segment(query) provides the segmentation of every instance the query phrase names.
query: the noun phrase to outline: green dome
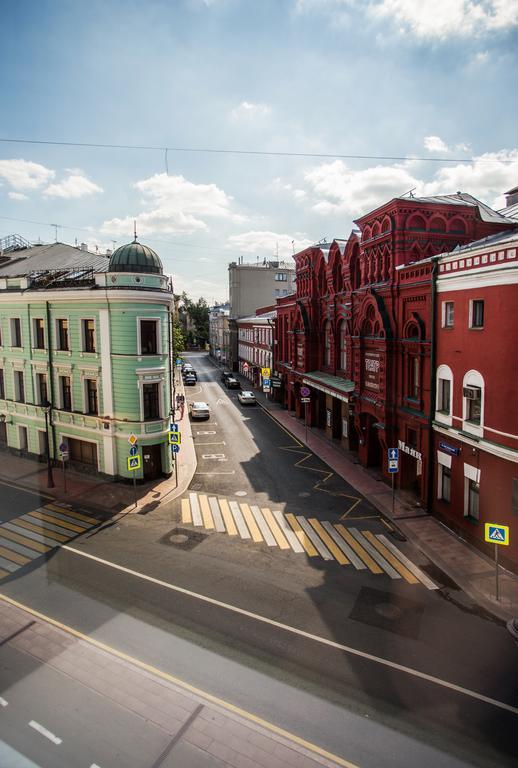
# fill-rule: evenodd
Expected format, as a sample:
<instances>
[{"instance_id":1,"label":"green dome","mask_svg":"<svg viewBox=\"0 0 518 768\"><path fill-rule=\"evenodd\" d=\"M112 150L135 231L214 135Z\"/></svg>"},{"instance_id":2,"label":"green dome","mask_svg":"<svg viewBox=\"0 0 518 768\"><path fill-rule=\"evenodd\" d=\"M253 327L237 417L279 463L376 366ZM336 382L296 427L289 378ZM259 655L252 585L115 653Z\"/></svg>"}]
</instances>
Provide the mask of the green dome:
<instances>
[{"instance_id":1,"label":"green dome","mask_svg":"<svg viewBox=\"0 0 518 768\"><path fill-rule=\"evenodd\" d=\"M163 274L163 267L160 259L156 253L150 248L135 241L131 243L121 246L114 251L110 258L108 272L121 272L144 273Z\"/></svg>"}]
</instances>

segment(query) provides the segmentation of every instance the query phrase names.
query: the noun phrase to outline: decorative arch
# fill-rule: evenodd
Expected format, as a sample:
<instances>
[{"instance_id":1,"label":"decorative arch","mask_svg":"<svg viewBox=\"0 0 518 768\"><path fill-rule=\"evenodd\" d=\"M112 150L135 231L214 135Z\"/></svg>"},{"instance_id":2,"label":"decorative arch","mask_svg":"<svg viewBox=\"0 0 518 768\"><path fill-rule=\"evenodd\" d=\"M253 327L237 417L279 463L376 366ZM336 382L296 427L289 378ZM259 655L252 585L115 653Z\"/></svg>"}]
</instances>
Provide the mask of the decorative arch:
<instances>
[{"instance_id":1,"label":"decorative arch","mask_svg":"<svg viewBox=\"0 0 518 768\"><path fill-rule=\"evenodd\" d=\"M325 263L323 259L322 259L318 268L317 273L317 294L321 297L327 295L328 291L327 280L327 272Z\"/></svg>"},{"instance_id":2,"label":"decorative arch","mask_svg":"<svg viewBox=\"0 0 518 768\"><path fill-rule=\"evenodd\" d=\"M463 412L462 416L463 420L463 430L480 437L483 437L485 402L485 383L482 374L478 371L473 369L465 373L463 380ZM473 391L479 391L480 395L479 400L472 397Z\"/></svg>"},{"instance_id":3,"label":"decorative arch","mask_svg":"<svg viewBox=\"0 0 518 768\"><path fill-rule=\"evenodd\" d=\"M436 390L435 419L450 426L452 425L452 416L453 410L452 406L454 387L454 377L452 369L447 364L442 364L437 368L436 377Z\"/></svg>"},{"instance_id":4,"label":"decorative arch","mask_svg":"<svg viewBox=\"0 0 518 768\"><path fill-rule=\"evenodd\" d=\"M348 335L347 328L347 321L343 318L338 325L338 348L337 353L338 367L340 370L345 372L347 368L348 357L347 340Z\"/></svg>"},{"instance_id":5,"label":"decorative arch","mask_svg":"<svg viewBox=\"0 0 518 768\"><path fill-rule=\"evenodd\" d=\"M431 220L429 226L430 231L437 233L442 233L446 232L447 224L446 220L440 216L434 216Z\"/></svg>"},{"instance_id":6,"label":"decorative arch","mask_svg":"<svg viewBox=\"0 0 518 768\"><path fill-rule=\"evenodd\" d=\"M372 227L372 237L374 237L378 236L381 232L381 227L379 222L375 221Z\"/></svg>"},{"instance_id":7,"label":"decorative arch","mask_svg":"<svg viewBox=\"0 0 518 768\"><path fill-rule=\"evenodd\" d=\"M381 227L381 231L382 233L389 232L391 229L391 220L389 216L385 216L382 222Z\"/></svg>"},{"instance_id":8,"label":"decorative arch","mask_svg":"<svg viewBox=\"0 0 518 768\"><path fill-rule=\"evenodd\" d=\"M448 232L451 234L457 234L466 235L466 225L464 221L459 217L454 217L449 223Z\"/></svg>"},{"instance_id":9,"label":"decorative arch","mask_svg":"<svg viewBox=\"0 0 518 768\"><path fill-rule=\"evenodd\" d=\"M426 231L427 227L426 226L426 222L423 216L419 214L411 214L408 219L406 228L409 230L418 231Z\"/></svg>"},{"instance_id":10,"label":"decorative arch","mask_svg":"<svg viewBox=\"0 0 518 768\"><path fill-rule=\"evenodd\" d=\"M372 231L370 226L367 225L363 230L362 234L362 238L363 240L367 240L371 239L372 235Z\"/></svg>"}]
</instances>

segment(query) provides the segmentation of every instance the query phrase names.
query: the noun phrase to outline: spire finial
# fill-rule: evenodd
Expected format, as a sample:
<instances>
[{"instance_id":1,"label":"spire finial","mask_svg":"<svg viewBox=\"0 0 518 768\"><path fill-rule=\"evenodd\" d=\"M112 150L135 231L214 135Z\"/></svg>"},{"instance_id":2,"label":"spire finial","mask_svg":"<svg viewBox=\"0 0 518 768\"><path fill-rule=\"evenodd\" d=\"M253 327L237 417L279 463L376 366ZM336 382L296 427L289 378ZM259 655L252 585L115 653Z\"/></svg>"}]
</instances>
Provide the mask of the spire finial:
<instances>
[{"instance_id":1,"label":"spire finial","mask_svg":"<svg viewBox=\"0 0 518 768\"><path fill-rule=\"evenodd\" d=\"M137 242L137 228L136 219L134 219L134 242Z\"/></svg>"}]
</instances>

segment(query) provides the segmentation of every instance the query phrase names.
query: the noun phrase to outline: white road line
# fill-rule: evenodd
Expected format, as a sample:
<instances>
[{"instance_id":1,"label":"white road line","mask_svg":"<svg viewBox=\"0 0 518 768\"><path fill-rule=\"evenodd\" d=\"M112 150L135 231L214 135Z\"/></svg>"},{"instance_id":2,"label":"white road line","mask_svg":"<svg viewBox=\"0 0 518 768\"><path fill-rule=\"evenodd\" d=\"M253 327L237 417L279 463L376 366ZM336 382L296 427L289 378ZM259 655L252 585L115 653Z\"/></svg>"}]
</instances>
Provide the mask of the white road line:
<instances>
[{"instance_id":1,"label":"white road line","mask_svg":"<svg viewBox=\"0 0 518 768\"><path fill-rule=\"evenodd\" d=\"M94 764L91 765L90 768L100 768L100 766L98 766L98 765L94 763Z\"/></svg>"},{"instance_id":2,"label":"white road line","mask_svg":"<svg viewBox=\"0 0 518 768\"><path fill-rule=\"evenodd\" d=\"M305 518L301 516L296 516L296 519L323 559L329 561L334 559L331 553Z\"/></svg>"},{"instance_id":3,"label":"white road line","mask_svg":"<svg viewBox=\"0 0 518 768\"><path fill-rule=\"evenodd\" d=\"M230 501L229 506L235 522L237 528L241 538L246 539L250 539L251 537L246 524L238 503L234 501Z\"/></svg>"},{"instance_id":4,"label":"white road line","mask_svg":"<svg viewBox=\"0 0 518 768\"><path fill-rule=\"evenodd\" d=\"M56 745L60 745L62 743L62 739L58 737L36 721L32 720L29 722L29 726L31 727Z\"/></svg>"},{"instance_id":5,"label":"white road line","mask_svg":"<svg viewBox=\"0 0 518 768\"><path fill-rule=\"evenodd\" d=\"M354 566L357 569L366 569L366 566L354 551L340 535L335 529L331 523L324 520L321 524L337 545Z\"/></svg>"},{"instance_id":6,"label":"white road line","mask_svg":"<svg viewBox=\"0 0 518 768\"><path fill-rule=\"evenodd\" d=\"M270 530L261 512L259 507L255 505L251 505L250 509L254 517L262 535L264 539L268 546L277 546L277 542Z\"/></svg>"},{"instance_id":7,"label":"white road line","mask_svg":"<svg viewBox=\"0 0 518 768\"><path fill-rule=\"evenodd\" d=\"M233 471L222 471L202 472L195 472L195 475L231 475L235 474L235 470L231 470Z\"/></svg>"},{"instance_id":8,"label":"white road line","mask_svg":"<svg viewBox=\"0 0 518 768\"><path fill-rule=\"evenodd\" d=\"M59 549L68 551L124 573L144 580L170 590L266 624L296 635L325 645L352 655L407 674L414 677L453 691L512 713L518 715L518 707L505 703L437 677L358 649L313 634L301 629L291 626L224 602L155 578L77 549L69 545L65 545Z\"/></svg>"},{"instance_id":9,"label":"white road line","mask_svg":"<svg viewBox=\"0 0 518 768\"><path fill-rule=\"evenodd\" d=\"M203 523L201 513L198 497L196 493L191 492L189 495L191 507L192 518L194 526L202 526Z\"/></svg>"},{"instance_id":10,"label":"white road line","mask_svg":"<svg viewBox=\"0 0 518 768\"><path fill-rule=\"evenodd\" d=\"M5 707L9 706L8 705L8 701L1 697L0 698L0 706Z\"/></svg>"},{"instance_id":11,"label":"white road line","mask_svg":"<svg viewBox=\"0 0 518 768\"><path fill-rule=\"evenodd\" d=\"M277 521L290 546L295 553L303 553L304 549L299 540L287 522L283 514L280 510L273 510L272 513Z\"/></svg>"},{"instance_id":12,"label":"white road line","mask_svg":"<svg viewBox=\"0 0 518 768\"><path fill-rule=\"evenodd\" d=\"M401 575L397 572L368 540L362 535L360 531L354 528L348 528L349 531L361 545L387 574L391 579L400 579Z\"/></svg>"},{"instance_id":13,"label":"white road line","mask_svg":"<svg viewBox=\"0 0 518 768\"><path fill-rule=\"evenodd\" d=\"M437 590L438 586L417 566L410 560L391 542L382 534L377 534L376 536L411 572L421 583L431 590Z\"/></svg>"},{"instance_id":14,"label":"white road line","mask_svg":"<svg viewBox=\"0 0 518 768\"><path fill-rule=\"evenodd\" d=\"M196 446L215 445L226 445L226 442L224 441L217 441L215 442L203 442L205 443L196 442Z\"/></svg>"},{"instance_id":15,"label":"white road line","mask_svg":"<svg viewBox=\"0 0 518 768\"><path fill-rule=\"evenodd\" d=\"M218 532L226 532L226 530L221 513L219 507L218 501L216 497L209 497L209 503L213 517L215 526L215 530Z\"/></svg>"}]
</instances>

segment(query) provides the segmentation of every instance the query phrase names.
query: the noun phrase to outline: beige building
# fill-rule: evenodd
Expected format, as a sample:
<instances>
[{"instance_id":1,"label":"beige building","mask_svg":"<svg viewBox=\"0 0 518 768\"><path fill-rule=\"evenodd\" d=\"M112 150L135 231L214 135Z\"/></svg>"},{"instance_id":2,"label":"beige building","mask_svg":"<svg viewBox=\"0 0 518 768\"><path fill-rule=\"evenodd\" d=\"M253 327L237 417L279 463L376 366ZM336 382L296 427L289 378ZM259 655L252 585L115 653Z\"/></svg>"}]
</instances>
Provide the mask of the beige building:
<instances>
[{"instance_id":1,"label":"beige building","mask_svg":"<svg viewBox=\"0 0 518 768\"><path fill-rule=\"evenodd\" d=\"M211 356L218 362L226 366L229 362L230 343L229 338L229 303L221 305L216 305L210 309L209 318L209 344Z\"/></svg>"}]
</instances>

